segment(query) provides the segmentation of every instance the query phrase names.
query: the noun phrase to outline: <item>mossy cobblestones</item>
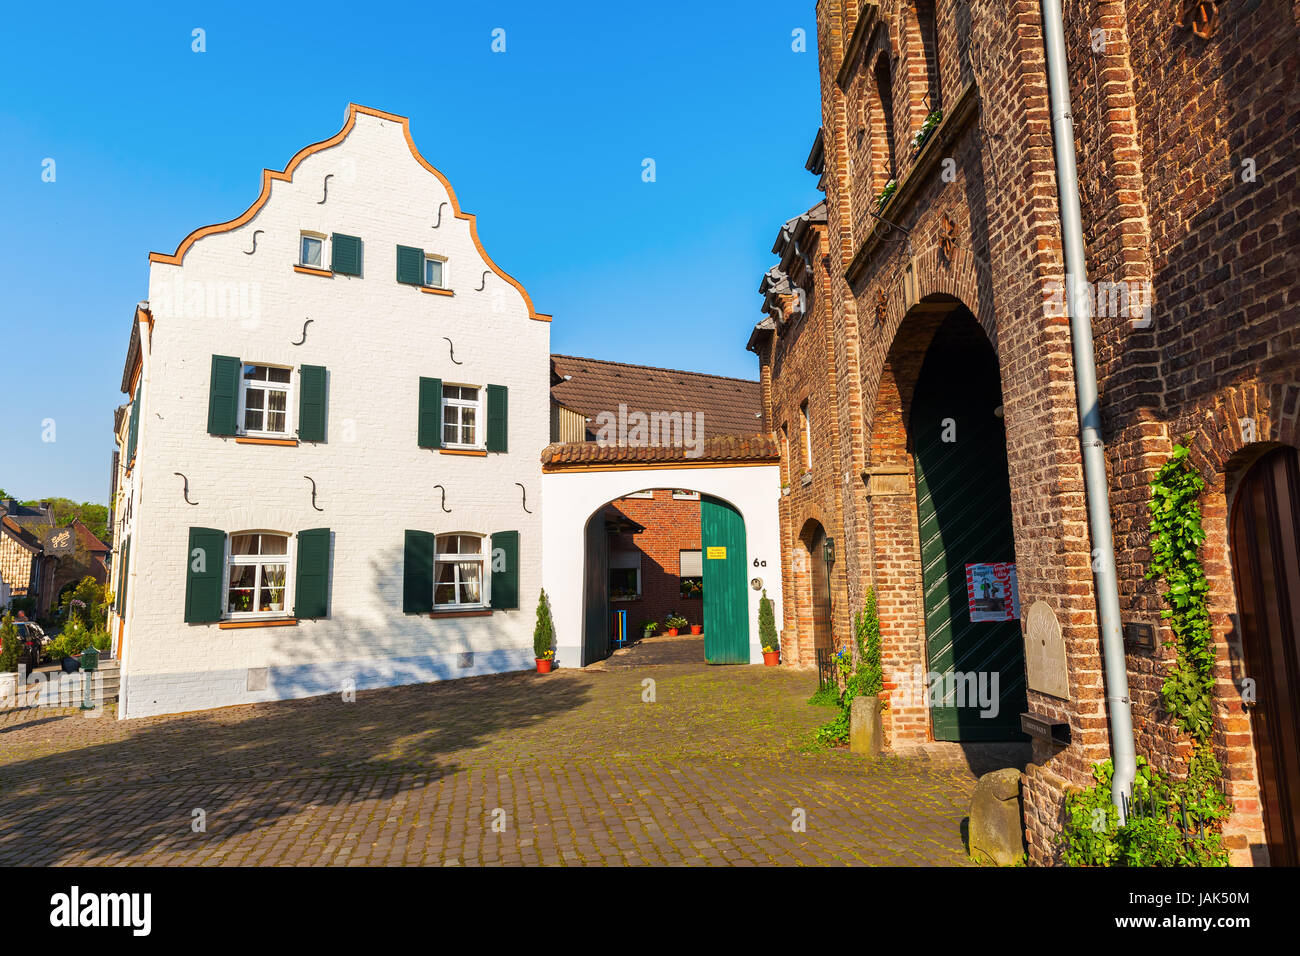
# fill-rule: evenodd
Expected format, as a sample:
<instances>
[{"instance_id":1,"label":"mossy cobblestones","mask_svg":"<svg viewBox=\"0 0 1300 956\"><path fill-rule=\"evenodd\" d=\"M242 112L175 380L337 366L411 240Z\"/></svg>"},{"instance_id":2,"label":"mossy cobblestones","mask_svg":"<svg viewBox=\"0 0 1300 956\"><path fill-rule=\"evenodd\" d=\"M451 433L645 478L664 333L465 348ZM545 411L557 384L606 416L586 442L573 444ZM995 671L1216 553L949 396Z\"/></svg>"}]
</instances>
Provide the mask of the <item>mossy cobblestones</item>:
<instances>
[{"instance_id":1,"label":"mossy cobblestones","mask_svg":"<svg viewBox=\"0 0 1300 956\"><path fill-rule=\"evenodd\" d=\"M78 711L37 709L0 712L0 864L304 865L651 864L699 865L826 864L959 865L967 862L960 828L976 777L962 764L908 756L865 763L845 752L816 749L807 742L826 710L806 704L816 678L784 669L673 664L600 673L562 670L548 676L514 674L361 692L352 704L333 696L123 722L108 716L86 720ZM791 828L797 809L807 814L804 833ZM195 810L202 810L207 829L194 832ZM642 700L652 679L655 702Z\"/></svg>"}]
</instances>

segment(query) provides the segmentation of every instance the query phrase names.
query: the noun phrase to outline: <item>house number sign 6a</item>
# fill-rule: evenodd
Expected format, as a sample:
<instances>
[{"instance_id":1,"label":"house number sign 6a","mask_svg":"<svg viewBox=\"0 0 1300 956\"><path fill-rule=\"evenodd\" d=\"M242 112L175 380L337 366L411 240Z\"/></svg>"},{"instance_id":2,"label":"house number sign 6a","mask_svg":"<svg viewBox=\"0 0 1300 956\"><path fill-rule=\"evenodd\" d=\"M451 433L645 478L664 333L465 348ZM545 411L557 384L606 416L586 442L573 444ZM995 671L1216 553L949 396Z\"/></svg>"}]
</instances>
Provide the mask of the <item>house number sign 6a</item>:
<instances>
[{"instance_id":1,"label":"house number sign 6a","mask_svg":"<svg viewBox=\"0 0 1300 956\"><path fill-rule=\"evenodd\" d=\"M760 561L760 559L756 558L753 561L753 567L766 567L768 563L764 560Z\"/></svg>"}]
</instances>

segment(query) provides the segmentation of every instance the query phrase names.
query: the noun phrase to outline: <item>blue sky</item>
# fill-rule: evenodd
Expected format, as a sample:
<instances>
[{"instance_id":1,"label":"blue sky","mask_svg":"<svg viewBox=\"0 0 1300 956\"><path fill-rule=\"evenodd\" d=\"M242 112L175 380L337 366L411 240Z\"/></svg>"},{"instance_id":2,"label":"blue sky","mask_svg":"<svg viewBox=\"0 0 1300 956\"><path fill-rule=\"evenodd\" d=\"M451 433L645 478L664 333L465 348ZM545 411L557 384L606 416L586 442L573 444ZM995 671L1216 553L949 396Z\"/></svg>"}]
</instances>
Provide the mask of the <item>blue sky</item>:
<instances>
[{"instance_id":1,"label":"blue sky","mask_svg":"<svg viewBox=\"0 0 1300 956\"><path fill-rule=\"evenodd\" d=\"M539 310L553 314L553 351L753 378L758 362L743 346L759 312L758 286L779 224L816 202L815 178L802 168L820 120L813 3L711 2L642 4L506 2L452 5L210 3L200 4L10 4L0 31L0 345L0 486L21 498L56 495L107 503L112 429L133 305L147 294L148 251L171 251L191 229L239 215L257 197L262 167L281 169L299 148L337 133L350 101L409 116L416 145L450 180L493 260L525 284ZM642 159L655 159L657 182L642 182ZM490 49L495 28L505 29L505 53ZM192 51L194 28L205 30L206 52ZM793 51L795 29L806 31L806 52ZM55 182L41 181L45 159L54 159Z\"/></svg>"}]
</instances>

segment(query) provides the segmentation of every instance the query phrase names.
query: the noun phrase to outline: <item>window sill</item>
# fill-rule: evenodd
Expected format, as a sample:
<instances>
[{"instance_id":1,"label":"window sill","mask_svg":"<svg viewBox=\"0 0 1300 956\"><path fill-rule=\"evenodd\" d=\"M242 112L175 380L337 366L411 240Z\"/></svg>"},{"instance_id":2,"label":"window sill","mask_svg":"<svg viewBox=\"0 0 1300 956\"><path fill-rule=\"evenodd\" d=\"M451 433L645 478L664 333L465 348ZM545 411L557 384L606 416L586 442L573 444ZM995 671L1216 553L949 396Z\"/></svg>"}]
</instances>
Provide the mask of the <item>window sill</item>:
<instances>
[{"instance_id":1,"label":"window sill","mask_svg":"<svg viewBox=\"0 0 1300 956\"><path fill-rule=\"evenodd\" d=\"M480 457L486 457L488 451L481 449L465 449L444 448L440 449L440 454L469 456Z\"/></svg>"},{"instance_id":2,"label":"window sill","mask_svg":"<svg viewBox=\"0 0 1300 956\"><path fill-rule=\"evenodd\" d=\"M429 613L430 619L478 617L490 617L493 612L490 608L476 609L437 611Z\"/></svg>"},{"instance_id":3,"label":"window sill","mask_svg":"<svg viewBox=\"0 0 1300 956\"><path fill-rule=\"evenodd\" d=\"M296 618L276 618L272 619L226 620L219 622L219 629L233 629L259 627L296 626L298 622Z\"/></svg>"},{"instance_id":4,"label":"window sill","mask_svg":"<svg viewBox=\"0 0 1300 956\"><path fill-rule=\"evenodd\" d=\"M298 439L285 439L267 438L251 436L236 436L235 441L241 444L275 445L278 446L298 446Z\"/></svg>"},{"instance_id":5,"label":"window sill","mask_svg":"<svg viewBox=\"0 0 1300 956\"><path fill-rule=\"evenodd\" d=\"M423 286L419 286L420 291L427 294L430 294L446 296L454 296L453 290L436 287Z\"/></svg>"},{"instance_id":6,"label":"window sill","mask_svg":"<svg viewBox=\"0 0 1300 956\"><path fill-rule=\"evenodd\" d=\"M609 599L611 603L629 603L638 601L643 599L641 595L626 597L612 597Z\"/></svg>"},{"instance_id":7,"label":"window sill","mask_svg":"<svg viewBox=\"0 0 1300 956\"><path fill-rule=\"evenodd\" d=\"M334 273L330 271L302 265L295 265L293 270L297 273L325 277L333 277Z\"/></svg>"}]
</instances>

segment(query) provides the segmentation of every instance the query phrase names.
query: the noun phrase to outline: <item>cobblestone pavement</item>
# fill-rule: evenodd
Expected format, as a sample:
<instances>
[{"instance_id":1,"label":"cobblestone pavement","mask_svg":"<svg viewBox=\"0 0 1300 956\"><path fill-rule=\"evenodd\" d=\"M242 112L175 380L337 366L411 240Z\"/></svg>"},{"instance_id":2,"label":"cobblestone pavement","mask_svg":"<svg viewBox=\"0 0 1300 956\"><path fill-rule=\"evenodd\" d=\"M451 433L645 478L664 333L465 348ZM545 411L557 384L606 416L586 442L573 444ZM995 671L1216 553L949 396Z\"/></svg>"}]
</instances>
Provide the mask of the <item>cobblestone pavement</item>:
<instances>
[{"instance_id":1,"label":"cobblestone pavement","mask_svg":"<svg viewBox=\"0 0 1300 956\"><path fill-rule=\"evenodd\" d=\"M38 708L0 712L0 864L723 864L965 864L962 827L975 777L959 752L866 762L843 751L808 750L808 733L832 712L806 703L816 677L780 668L667 664L650 668L505 675L363 692L351 704L334 697L244 706L185 716L119 722L110 715L88 720L76 711Z\"/></svg>"},{"instance_id":2,"label":"cobblestone pavement","mask_svg":"<svg viewBox=\"0 0 1300 956\"><path fill-rule=\"evenodd\" d=\"M616 650L605 660L589 666L588 670L604 670L676 663L687 664L705 662L704 636L686 635L671 636L660 635L653 637L639 639L629 647Z\"/></svg>"}]
</instances>

